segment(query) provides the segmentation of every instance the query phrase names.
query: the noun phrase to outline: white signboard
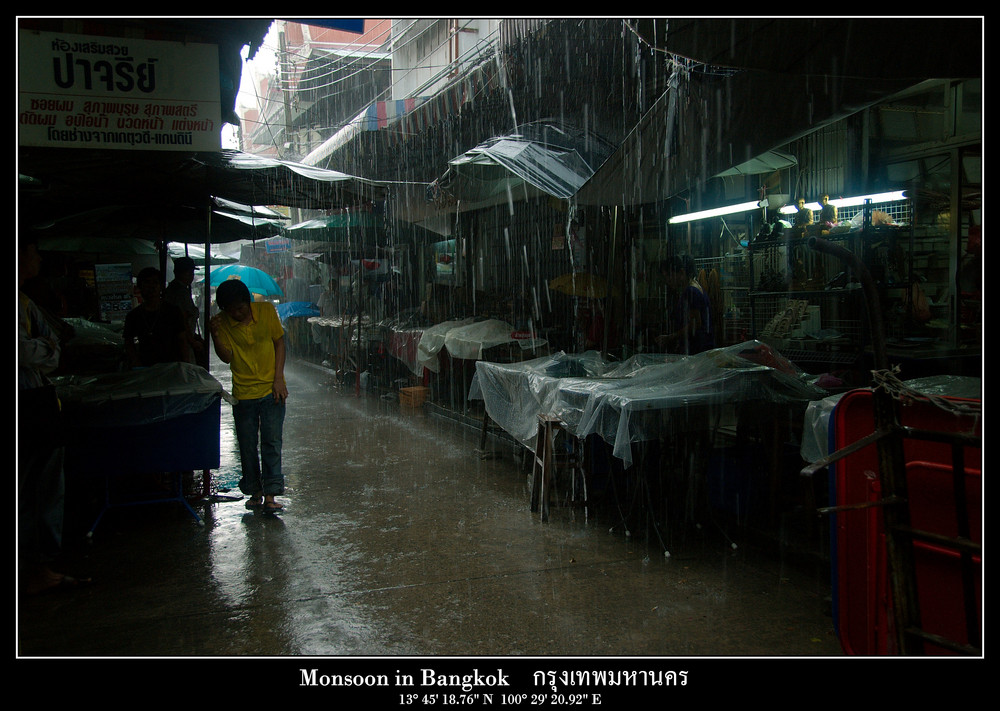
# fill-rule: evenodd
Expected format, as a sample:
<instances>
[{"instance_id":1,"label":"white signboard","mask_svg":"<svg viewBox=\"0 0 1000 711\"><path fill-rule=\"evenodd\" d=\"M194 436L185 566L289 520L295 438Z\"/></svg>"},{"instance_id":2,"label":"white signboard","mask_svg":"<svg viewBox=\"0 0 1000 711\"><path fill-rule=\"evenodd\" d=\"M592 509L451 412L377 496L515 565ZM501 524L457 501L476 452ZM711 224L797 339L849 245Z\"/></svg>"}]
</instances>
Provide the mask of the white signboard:
<instances>
[{"instance_id":1,"label":"white signboard","mask_svg":"<svg viewBox=\"0 0 1000 711\"><path fill-rule=\"evenodd\" d=\"M221 109L218 48L214 45L20 30L19 35L19 144L25 146L184 151L220 150L221 146Z\"/></svg>"}]
</instances>

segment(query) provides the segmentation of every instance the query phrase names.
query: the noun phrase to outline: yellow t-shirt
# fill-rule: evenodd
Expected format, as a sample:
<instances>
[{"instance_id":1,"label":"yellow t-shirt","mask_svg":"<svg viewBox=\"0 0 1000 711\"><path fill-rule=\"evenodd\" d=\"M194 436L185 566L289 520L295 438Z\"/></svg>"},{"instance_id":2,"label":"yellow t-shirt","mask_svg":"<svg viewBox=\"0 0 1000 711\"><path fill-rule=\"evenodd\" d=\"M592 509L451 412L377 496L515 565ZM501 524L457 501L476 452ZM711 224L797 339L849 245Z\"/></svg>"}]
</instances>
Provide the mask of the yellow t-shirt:
<instances>
[{"instance_id":1,"label":"yellow t-shirt","mask_svg":"<svg viewBox=\"0 0 1000 711\"><path fill-rule=\"evenodd\" d=\"M269 395L272 391L275 369L275 341L285 335L275 308L271 302L251 302L252 320L246 324L238 323L224 313L219 331L220 341L234 352L230 363L233 379L233 396L239 400L258 399Z\"/></svg>"}]
</instances>

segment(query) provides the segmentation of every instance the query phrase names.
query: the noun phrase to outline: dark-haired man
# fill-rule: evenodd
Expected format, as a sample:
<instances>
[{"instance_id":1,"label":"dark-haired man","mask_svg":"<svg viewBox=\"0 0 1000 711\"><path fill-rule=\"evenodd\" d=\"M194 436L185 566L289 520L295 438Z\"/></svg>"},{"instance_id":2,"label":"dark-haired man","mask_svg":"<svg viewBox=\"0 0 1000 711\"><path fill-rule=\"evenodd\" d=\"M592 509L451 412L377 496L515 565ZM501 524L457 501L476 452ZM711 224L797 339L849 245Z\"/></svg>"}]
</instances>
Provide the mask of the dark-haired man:
<instances>
[{"instance_id":1,"label":"dark-haired man","mask_svg":"<svg viewBox=\"0 0 1000 711\"><path fill-rule=\"evenodd\" d=\"M163 294L164 301L176 305L181 311L184 316L189 351L192 357L192 362L204 368L208 369L208 351L205 341L198 333L199 311L193 300L192 289L195 273L195 261L186 255L173 260L174 279L166 287Z\"/></svg>"},{"instance_id":2,"label":"dark-haired man","mask_svg":"<svg viewBox=\"0 0 1000 711\"><path fill-rule=\"evenodd\" d=\"M232 278L220 284L216 291L216 302L221 311L209 321L209 327L215 351L219 358L230 366L233 380L232 393L236 400L233 411L243 473L238 487L248 496L247 507L273 513L284 508L274 498L284 493L284 481L281 466L282 430L288 392L284 377L285 348L284 333L274 305L267 301L254 301L244 283Z\"/></svg>"},{"instance_id":3,"label":"dark-haired man","mask_svg":"<svg viewBox=\"0 0 1000 711\"><path fill-rule=\"evenodd\" d=\"M141 270L136 278L136 287L141 297L141 303L126 315L122 333L124 340L126 364L127 368L146 367L165 362L191 362L183 314L178 307L162 299L162 273L152 266Z\"/></svg>"}]
</instances>

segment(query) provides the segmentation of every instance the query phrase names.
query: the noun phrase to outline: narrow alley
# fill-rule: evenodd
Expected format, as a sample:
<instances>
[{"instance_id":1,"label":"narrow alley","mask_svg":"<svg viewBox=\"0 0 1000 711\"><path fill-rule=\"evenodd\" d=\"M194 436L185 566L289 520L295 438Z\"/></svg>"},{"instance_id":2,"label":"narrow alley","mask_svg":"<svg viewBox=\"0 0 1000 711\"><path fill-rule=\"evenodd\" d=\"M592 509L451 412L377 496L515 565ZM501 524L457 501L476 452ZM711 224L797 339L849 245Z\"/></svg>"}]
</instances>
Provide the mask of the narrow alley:
<instances>
[{"instance_id":1,"label":"narrow alley","mask_svg":"<svg viewBox=\"0 0 1000 711\"><path fill-rule=\"evenodd\" d=\"M829 612L829 580L823 565L789 561L748 547L736 547L711 532L666 555L650 536L626 535L607 512L555 507L547 523L529 510L525 469L517 453L498 443L489 457L478 451L479 432L376 397L362 397L335 385L328 371L294 359L287 366L290 393L284 436L285 512L276 518L248 511L235 484L194 509L205 519L203 528L177 503L111 509L89 542L75 545L77 573L92 576L94 583L79 590L20 601L19 653L26 656L473 655L837 656L841 653ZM229 405L223 403L221 476L237 465ZM212 371L228 390L227 373L217 361Z\"/></svg>"}]
</instances>

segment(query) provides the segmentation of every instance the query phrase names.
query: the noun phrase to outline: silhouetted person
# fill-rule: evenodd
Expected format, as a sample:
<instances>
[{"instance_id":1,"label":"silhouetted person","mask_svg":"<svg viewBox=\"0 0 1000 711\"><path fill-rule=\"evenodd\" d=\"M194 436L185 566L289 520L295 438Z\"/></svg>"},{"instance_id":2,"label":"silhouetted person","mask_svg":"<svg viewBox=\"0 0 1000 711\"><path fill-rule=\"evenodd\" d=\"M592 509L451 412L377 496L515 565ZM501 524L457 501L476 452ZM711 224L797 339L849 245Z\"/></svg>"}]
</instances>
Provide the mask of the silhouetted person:
<instances>
[{"instance_id":1,"label":"silhouetted person","mask_svg":"<svg viewBox=\"0 0 1000 711\"><path fill-rule=\"evenodd\" d=\"M163 292L163 301L177 306L184 317L188 347L192 362L204 368L208 369L208 349L205 341L198 332L199 310L193 301L192 288L195 272L195 264L193 259L185 256L174 259L174 278L166 287Z\"/></svg>"},{"instance_id":2,"label":"silhouetted person","mask_svg":"<svg viewBox=\"0 0 1000 711\"><path fill-rule=\"evenodd\" d=\"M714 338L710 302L706 292L697 279L694 261L689 255L677 256L661 266L661 272L677 296L670 320L673 332L656 338L656 344L667 352L690 355L714 348Z\"/></svg>"},{"instance_id":3,"label":"silhouetted person","mask_svg":"<svg viewBox=\"0 0 1000 711\"><path fill-rule=\"evenodd\" d=\"M162 300L162 277L159 269L148 267L140 271L135 281L143 302L126 315L122 332L124 344L127 368L146 367L165 362L191 362L184 316L178 307Z\"/></svg>"},{"instance_id":4,"label":"silhouetted person","mask_svg":"<svg viewBox=\"0 0 1000 711\"><path fill-rule=\"evenodd\" d=\"M65 484L63 464L64 452L59 402L54 387L45 375L58 368L61 346L41 310L19 288L18 353L18 476L17 485L18 497L19 565L21 590L27 595L72 587L84 582L53 570L53 566L61 555L64 517ZM19 245L19 287L38 272L42 262L35 243L26 238Z\"/></svg>"}]
</instances>

